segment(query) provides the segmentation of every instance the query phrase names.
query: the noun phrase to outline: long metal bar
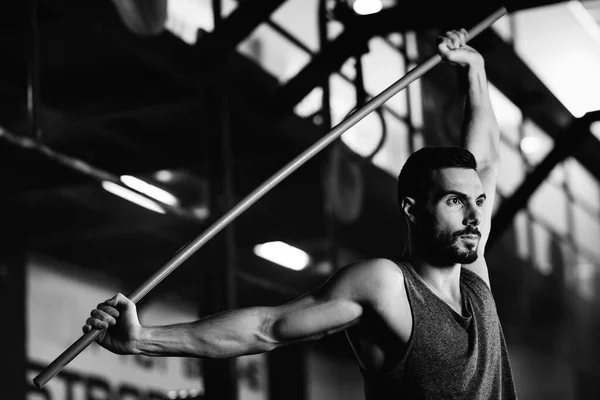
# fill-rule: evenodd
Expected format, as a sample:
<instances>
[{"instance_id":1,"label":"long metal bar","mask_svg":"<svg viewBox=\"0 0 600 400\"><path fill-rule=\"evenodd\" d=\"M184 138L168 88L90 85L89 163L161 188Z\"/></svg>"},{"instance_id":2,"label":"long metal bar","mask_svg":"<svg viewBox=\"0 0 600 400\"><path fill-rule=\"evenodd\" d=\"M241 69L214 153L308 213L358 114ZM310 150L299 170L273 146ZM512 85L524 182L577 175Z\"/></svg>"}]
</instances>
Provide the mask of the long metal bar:
<instances>
[{"instance_id":1,"label":"long metal bar","mask_svg":"<svg viewBox=\"0 0 600 400\"><path fill-rule=\"evenodd\" d=\"M335 127L327 134L277 172L252 192L199 236L185 246L168 262L137 289L128 296L135 303L140 300L188 258L247 209L292 173L338 138L345 132L396 94L437 65L443 60L439 54L435 54L427 60L410 71L404 76L371 100ZM93 329L82 336L51 363L33 379L34 384L41 389L47 382L96 339L102 330ZM467 41L471 39L489 27L507 12L506 8L502 7L481 21L468 32Z\"/></svg>"}]
</instances>

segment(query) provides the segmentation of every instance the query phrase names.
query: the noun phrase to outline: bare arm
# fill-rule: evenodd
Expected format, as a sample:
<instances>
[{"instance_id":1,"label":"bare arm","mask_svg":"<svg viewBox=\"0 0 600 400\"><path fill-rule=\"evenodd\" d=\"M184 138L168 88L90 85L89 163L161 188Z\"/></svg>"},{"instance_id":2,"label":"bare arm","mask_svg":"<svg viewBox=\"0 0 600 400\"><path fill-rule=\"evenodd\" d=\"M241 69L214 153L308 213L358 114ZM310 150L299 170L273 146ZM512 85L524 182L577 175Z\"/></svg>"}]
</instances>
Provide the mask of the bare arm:
<instances>
[{"instance_id":1,"label":"bare arm","mask_svg":"<svg viewBox=\"0 0 600 400\"><path fill-rule=\"evenodd\" d=\"M490 100L484 59L475 49L464 44L466 30L448 32L448 39L440 42L438 49L446 60L464 67L468 86L463 118L463 123L461 135L462 144L460 145L472 152L477 161L478 167L477 171L480 177L487 198L483 206L483 217L479 229L482 234L478 250L479 256L475 262L465 266L478 274L489 285L489 278L484 255L485 246L489 236L491 225L491 218L496 192L496 184L500 161L499 149L500 131Z\"/></svg>"},{"instance_id":2,"label":"bare arm","mask_svg":"<svg viewBox=\"0 0 600 400\"><path fill-rule=\"evenodd\" d=\"M188 356L206 358L224 358L269 351L286 344L315 339L343 330L359 322L366 306L372 309L377 307L377 298L381 296L380 283L385 280L377 271L386 269L379 266L384 263L378 259L343 268L327 280L320 288L289 303L275 307L255 307L228 311L210 316L194 322L166 326L144 327L139 324L134 304L122 295L118 295L93 310L84 330L111 327L98 339L101 345L114 352L124 354L142 354L154 356Z\"/></svg>"},{"instance_id":3,"label":"bare arm","mask_svg":"<svg viewBox=\"0 0 600 400\"><path fill-rule=\"evenodd\" d=\"M277 307L255 307L228 311L193 322L167 326L142 328L140 338L136 346L138 353L153 356L188 356L206 358L226 358L269 351L283 345L301 341L312 340L344 329L357 321L363 311L359 304L343 299L317 299L314 294L309 294L286 305Z\"/></svg>"}]
</instances>

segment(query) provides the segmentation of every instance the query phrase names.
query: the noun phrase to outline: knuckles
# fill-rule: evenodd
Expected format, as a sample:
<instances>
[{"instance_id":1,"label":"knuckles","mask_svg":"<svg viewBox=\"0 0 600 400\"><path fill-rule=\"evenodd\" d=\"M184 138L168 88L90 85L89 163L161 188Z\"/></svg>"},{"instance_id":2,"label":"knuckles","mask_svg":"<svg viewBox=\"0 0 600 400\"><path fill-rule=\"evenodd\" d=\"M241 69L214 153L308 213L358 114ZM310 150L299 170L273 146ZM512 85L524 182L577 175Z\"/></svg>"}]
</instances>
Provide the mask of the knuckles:
<instances>
[{"instance_id":1,"label":"knuckles","mask_svg":"<svg viewBox=\"0 0 600 400\"><path fill-rule=\"evenodd\" d=\"M91 310L90 316L86 321L86 326L83 327L84 332L91 329L104 329L116 324L116 320L121 315L117 307L122 308L125 310L131 310L135 311L135 303L134 303L121 293L117 293L116 295L102 303L98 304L95 309Z\"/></svg>"}]
</instances>

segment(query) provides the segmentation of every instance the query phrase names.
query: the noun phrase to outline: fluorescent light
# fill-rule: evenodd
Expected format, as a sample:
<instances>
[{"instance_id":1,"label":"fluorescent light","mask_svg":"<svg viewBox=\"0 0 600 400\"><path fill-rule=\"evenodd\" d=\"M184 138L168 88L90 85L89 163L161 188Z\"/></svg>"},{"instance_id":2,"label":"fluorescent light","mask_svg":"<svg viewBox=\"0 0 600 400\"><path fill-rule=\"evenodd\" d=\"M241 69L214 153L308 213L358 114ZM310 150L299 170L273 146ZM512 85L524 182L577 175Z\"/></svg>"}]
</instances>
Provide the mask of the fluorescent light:
<instances>
[{"instance_id":1,"label":"fluorescent light","mask_svg":"<svg viewBox=\"0 0 600 400\"><path fill-rule=\"evenodd\" d=\"M258 256L280 265L287 268L295 270L301 270L308 266L310 262L310 258L307 253L295 247L280 241L275 241L257 245L254 248L254 253Z\"/></svg>"},{"instance_id":2,"label":"fluorescent light","mask_svg":"<svg viewBox=\"0 0 600 400\"><path fill-rule=\"evenodd\" d=\"M168 192L164 190L135 177L127 175L125 175L120 178L123 183L132 188L167 205L176 206L179 202L177 198Z\"/></svg>"},{"instance_id":3,"label":"fluorescent light","mask_svg":"<svg viewBox=\"0 0 600 400\"><path fill-rule=\"evenodd\" d=\"M165 210L153 201L137 193L119 185L109 181L102 181L102 187L109 192L125 199L150 210L163 214L166 214Z\"/></svg>"},{"instance_id":4,"label":"fluorescent light","mask_svg":"<svg viewBox=\"0 0 600 400\"><path fill-rule=\"evenodd\" d=\"M353 3L353 8L356 13L360 15L364 15L373 14L381 11L383 7L382 0L355 0Z\"/></svg>"}]
</instances>

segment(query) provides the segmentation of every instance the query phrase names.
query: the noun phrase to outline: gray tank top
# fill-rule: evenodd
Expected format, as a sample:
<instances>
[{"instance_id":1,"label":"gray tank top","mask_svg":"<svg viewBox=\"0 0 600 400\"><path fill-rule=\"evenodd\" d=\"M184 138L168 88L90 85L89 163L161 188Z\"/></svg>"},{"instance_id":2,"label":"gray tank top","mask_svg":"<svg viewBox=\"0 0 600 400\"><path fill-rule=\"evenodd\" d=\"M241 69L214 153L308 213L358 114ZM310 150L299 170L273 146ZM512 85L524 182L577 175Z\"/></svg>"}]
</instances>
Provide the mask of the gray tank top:
<instances>
[{"instance_id":1,"label":"gray tank top","mask_svg":"<svg viewBox=\"0 0 600 400\"><path fill-rule=\"evenodd\" d=\"M403 272L407 294L413 317L412 333L404 355L398 364L390 370L378 373L361 370L364 378L366 400L406 399L517 399L506 344L491 291L484 281L471 271L463 268L461 272L460 285L463 304L463 316L457 313L429 289L409 265L399 264Z\"/></svg>"}]
</instances>

